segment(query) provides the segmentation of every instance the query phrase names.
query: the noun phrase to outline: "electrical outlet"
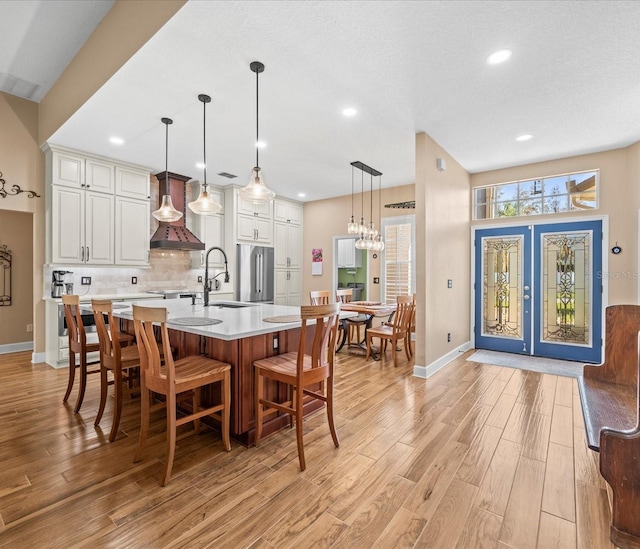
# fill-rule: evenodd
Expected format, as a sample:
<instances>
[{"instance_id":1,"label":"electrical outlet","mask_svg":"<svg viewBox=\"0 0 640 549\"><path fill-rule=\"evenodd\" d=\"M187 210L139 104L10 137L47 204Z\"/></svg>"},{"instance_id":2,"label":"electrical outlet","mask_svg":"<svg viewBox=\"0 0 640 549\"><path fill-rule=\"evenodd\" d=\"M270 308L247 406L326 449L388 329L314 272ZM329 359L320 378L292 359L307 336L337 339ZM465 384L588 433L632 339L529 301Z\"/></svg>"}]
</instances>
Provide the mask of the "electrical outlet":
<instances>
[{"instance_id":1,"label":"electrical outlet","mask_svg":"<svg viewBox=\"0 0 640 549\"><path fill-rule=\"evenodd\" d=\"M273 349L276 350L278 349L278 345L279 343L278 338L276 335L273 339Z\"/></svg>"},{"instance_id":2,"label":"electrical outlet","mask_svg":"<svg viewBox=\"0 0 640 549\"><path fill-rule=\"evenodd\" d=\"M452 279L448 279L447 282L447 288L452 288Z\"/></svg>"},{"instance_id":3,"label":"electrical outlet","mask_svg":"<svg viewBox=\"0 0 640 549\"><path fill-rule=\"evenodd\" d=\"M32 333L33 331L33 324L27 324L26 329L26 330L28 333Z\"/></svg>"},{"instance_id":4,"label":"electrical outlet","mask_svg":"<svg viewBox=\"0 0 640 549\"><path fill-rule=\"evenodd\" d=\"M202 276L198 276L197 278L197 282L200 283L204 282L203 281L203 277Z\"/></svg>"},{"instance_id":5,"label":"electrical outlet","mask_svg":"<svg viewBox=\"0 0 640 549\"><path fill-rule=\"evenodd\" d=\"M137 277L133 276L135 277L131 277L131 282L133 285L137 284Z\"/></svg>"},{"instance_id":6,"label":"electrical outlet","mask_svg":"<svg viewBox=\"0 0 640 549\"><path fill-rule=\"evenodd\" d=\"M447 336L447 342L451 342L451 333L448 333Z\"/></svg>"},{"instance_id":7,"label":"electrical outlet","mask_svg":"<svg viewBox=\"0 0 640 549\"><path fill-rule=\"evenodd\" d=\"M81 285L91 285L91 277L83 277L85 276L81 277Z\"/></svg>"}]
</instances>

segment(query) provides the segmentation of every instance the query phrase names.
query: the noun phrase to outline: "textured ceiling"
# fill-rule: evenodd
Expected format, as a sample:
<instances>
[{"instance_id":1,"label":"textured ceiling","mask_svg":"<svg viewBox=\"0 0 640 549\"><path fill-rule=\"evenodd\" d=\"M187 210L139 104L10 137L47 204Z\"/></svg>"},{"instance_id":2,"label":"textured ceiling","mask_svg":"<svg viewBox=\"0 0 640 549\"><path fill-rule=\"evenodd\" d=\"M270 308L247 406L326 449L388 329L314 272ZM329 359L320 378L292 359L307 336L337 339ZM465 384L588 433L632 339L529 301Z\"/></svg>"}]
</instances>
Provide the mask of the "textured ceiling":
<instances>
[{"instance_id":1,"label":"textured ceiling","mask_svg":"<svg viewBox=\"0 0 640 549\"><path fill-rule=\"evenodd\" d=\"M34 0L0 0L0 90L15 95L38 102L41 100L113 4L114 0L84 0L80 1Z\"/></svg>"},{"instance_id":2,"label":"textured ceiling","mask_svg":"<svg viewBox=\"0 0 640 549\"><path fill-rule=\"evenodd\" d=\"M415 132L426 131L471 173L625 146L640 140L640 57L637 53L640 2L555 1L481 2L358 1L348 2L190 1L52 137L51 142L164 170L164 115L175 119L170 131L169 170L200 179L203 172L195 166L202 158L202 104L196 99L199 93L211 94L213 101L207 108L207 153L209 182L224 185L231 181L215 174L225 171L239 176L233 182L245 185L255 160L255 76L249 69L250 61L261 60L267 68L260 78L260 138L268 144L259 154L267 185L280 195L297 199L300 191L310 200L351 193L351 161L359 160L383 172L383 187L414 182ZM510 48L514 55L503 65L487 66L486 56L500 48ZM346 119L340 112L349 105L359 110L356 117ZM123 137L125 144L116 148L108 142L111 135ZM514 137L528 132L534 136L529 142L516 142Z\"/></svg>"}]
</instances>

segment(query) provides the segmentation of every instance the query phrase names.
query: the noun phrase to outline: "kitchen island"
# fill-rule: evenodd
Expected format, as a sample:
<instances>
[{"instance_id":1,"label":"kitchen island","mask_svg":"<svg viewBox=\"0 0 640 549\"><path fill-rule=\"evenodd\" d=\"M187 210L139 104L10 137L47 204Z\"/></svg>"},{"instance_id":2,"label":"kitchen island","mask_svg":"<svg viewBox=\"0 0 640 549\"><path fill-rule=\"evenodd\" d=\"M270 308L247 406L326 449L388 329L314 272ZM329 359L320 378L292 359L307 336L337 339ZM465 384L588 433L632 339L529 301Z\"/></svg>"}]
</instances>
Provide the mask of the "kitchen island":
<instances>
[{"instance_id":1,"label":"kitchen island","mask_svg":"<svg viewBox=\"0 0 640 549\"><path fill-rule=\"evenodd\" d=\"M292 351L297 351L300 338L300 308L268 304L243 303L230 301L213 301L209 307L198 304L192 305L189 299L131 302L143 306L166 308L170 342L176 350L176 359L195 354L201 354L231 364L231 437L247 446L254 445L255 420L254 383L253 362L260 359ZM280 414L265 420L263 428L263 437L289 424L289 414ZM282 401L288 398L289 386L277 383L267 384L267 398ZM121 329L133 335L132 309L128 308L114 310L114 316L121 318ZM308 400L304 405L305 415L324 406L321 402ZM215 402L219 397L214 388L209 388L207 393L203 391L202 398ZM343 312L340 316L349 317L357 313ZM310 330L307 337L312 337L314 331Z\"/></svg>"}]
</instances>

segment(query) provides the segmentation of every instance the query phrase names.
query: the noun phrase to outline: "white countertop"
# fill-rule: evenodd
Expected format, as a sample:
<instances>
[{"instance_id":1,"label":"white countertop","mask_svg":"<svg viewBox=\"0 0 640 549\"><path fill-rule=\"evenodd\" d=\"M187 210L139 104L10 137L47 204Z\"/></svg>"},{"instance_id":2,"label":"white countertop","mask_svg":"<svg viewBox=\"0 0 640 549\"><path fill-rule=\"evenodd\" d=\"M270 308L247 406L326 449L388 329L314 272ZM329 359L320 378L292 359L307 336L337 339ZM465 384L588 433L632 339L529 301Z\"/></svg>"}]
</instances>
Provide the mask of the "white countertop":
<instances>
[{"instance_id":1,"label":"white countertop","mask_svg":"<svg viewBox=\"0 0 640 549\"><path fill-rule=\"evenodd\" d=\"M191 305L189 298L172 300L132 302L139 306L167 308L167 323L169 328L185 332L226 340L234 340L257 335L296 328L301 325L300 321L294 322L264 322L263 318L300 314L300 308L280 305L250 303L250 306L238 308L223 308L216 306L216 301L212 299L210 307L205 307L201 304ZM209 318L221 320L221 323L207 326L187 326L170 323L172 318ZM114 309L114 316L128 319L132 319L132 309ZM340 314L344 318L358 315L347 311ZM222 300L217 302L222 304L227 303L232 304L237 302Z\"/></svg>"}]
</instances>

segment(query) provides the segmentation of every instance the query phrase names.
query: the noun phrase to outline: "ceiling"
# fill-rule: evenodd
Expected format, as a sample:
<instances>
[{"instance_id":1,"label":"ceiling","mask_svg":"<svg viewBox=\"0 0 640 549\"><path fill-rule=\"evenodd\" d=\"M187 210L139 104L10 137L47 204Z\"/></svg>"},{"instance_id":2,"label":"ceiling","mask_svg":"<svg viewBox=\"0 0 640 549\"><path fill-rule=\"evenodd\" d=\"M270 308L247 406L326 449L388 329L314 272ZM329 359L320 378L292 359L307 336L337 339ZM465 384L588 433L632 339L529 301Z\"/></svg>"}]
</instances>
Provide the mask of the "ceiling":
<instances>
[{"instance_id":1,"label":"ceiling","mask_svg":"<svg viewBox=\"0 0 640 549\"><path fill-rule=\"evenodd\" d=\"M160 119L165 116L174 119L169 135L168 170L201 179L203 112L197 94L206 93L213 98L207 109L207 180L217 185L246 184L255 160L255 76L248 64L257 59L267 67L260 77L260 140L267 144L259 153L266 184L281 196L307 201L351 193L351 162L359 160L382 172L383 187L414 183L415 133L425 131L471 173L626 146L640 140L640 57L637 53L640 2L556 1L430 2L396 1L223 1L190 1L53 135L49 142L139 164L161 172L165 167L165 128ZM15 60L59 53L24 16L16 25ZM85 32L64 51L74 51L109 3L87 2L86 23L78 26ZM486 56L503 47L513 50L512 58L500 65L487 65ZM33 2L52 11L69 9L66 2ZM341 112L346 107L356 108L357 115L348 119ZM113 146L108 140L115 135L125 140L124 146ZM25 73L21 78L36 81L39 72ZM520 134L534 135L528 142L515 141ZM224 179L218 172L236 174L238 179ZM38 100L49 85L42 79ZM17 60L8 66L16 71Z\"/></svg>"}]
</instances>

